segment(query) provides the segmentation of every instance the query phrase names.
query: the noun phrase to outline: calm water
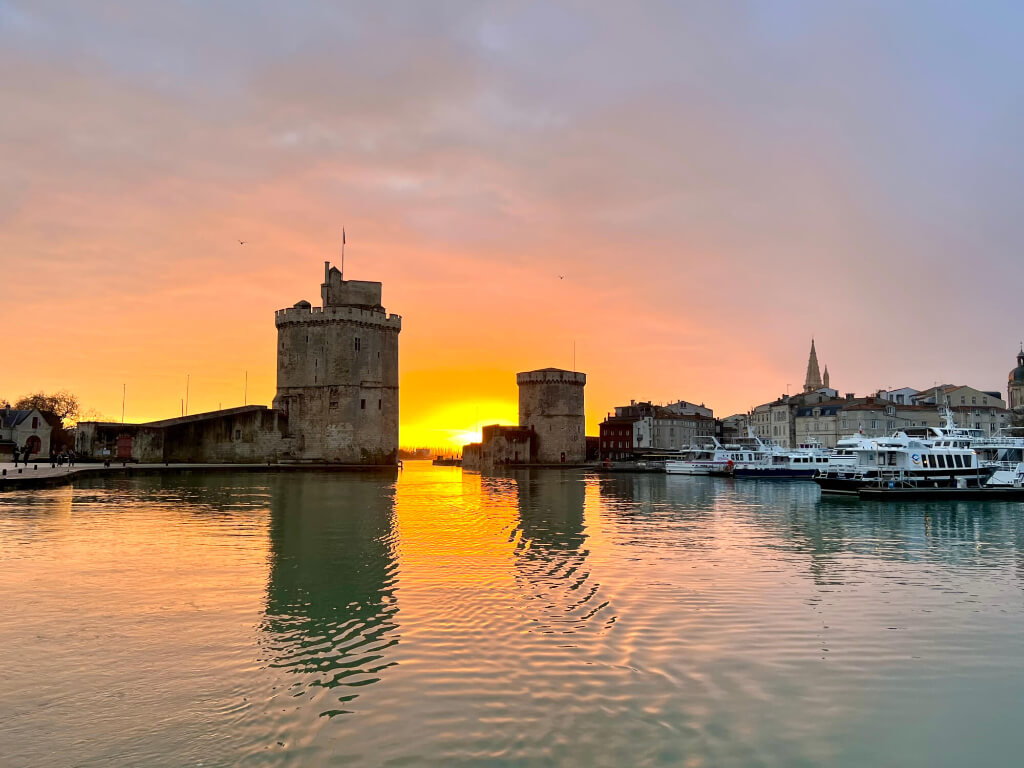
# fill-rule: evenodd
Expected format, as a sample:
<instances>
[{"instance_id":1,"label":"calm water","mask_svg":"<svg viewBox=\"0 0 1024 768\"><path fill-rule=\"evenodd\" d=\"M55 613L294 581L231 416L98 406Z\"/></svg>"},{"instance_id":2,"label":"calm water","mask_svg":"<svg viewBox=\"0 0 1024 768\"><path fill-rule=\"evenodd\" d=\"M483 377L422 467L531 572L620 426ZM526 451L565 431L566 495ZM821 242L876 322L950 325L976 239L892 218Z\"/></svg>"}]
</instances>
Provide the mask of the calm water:
<instances>
[{"instance_id":1,"label":"calm water","mask_svg":"<svg viewBox=\"0 0 1024 768\"><path fill-rule=\"evenodd\" d=\"M177 477L82 483L73 489L0 494L0 762L4 766L367 765L1018 766L1024 753L1024 504L893 505L821 500L815 485L646 475L603 477L548 471L493 478L411 462L399 478L318 475Z\"/></svg>"}]
</instances>

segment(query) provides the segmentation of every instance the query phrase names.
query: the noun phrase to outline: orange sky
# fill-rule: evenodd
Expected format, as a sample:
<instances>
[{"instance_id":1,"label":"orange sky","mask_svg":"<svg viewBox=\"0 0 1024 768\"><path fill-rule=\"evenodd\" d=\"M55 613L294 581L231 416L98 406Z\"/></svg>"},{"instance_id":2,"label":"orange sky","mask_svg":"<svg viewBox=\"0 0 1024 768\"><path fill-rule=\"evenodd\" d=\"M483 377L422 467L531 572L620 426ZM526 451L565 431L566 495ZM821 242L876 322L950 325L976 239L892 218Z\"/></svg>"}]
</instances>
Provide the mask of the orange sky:
<instances>
[{"instance_id":1,"label":"orange sky","mask_svg":"<svg viewBox=\"0 0 1024 768\"><path fill-rule=\"evenodd\" d=\"M1024 88L1006 79L1021 51L1000 20L932 10L927 19L899 9L805 8L803 13L746 14L714 5L688 14L660 5L644 13L556 4L407 5L397 14L365 4L298 4L286 14L255 2L242 15L218 8L87 2L76 5L16 2L0 5L0 70L18 74L0 82L0 323L6 339L0 398L65 387L107 417L120 418L122 384L127 384L127 420L176 416L191 373L190 412L240 404L247 370L250 402L270 404L275 386L273 311L305 298L317 303L324 259L337 262L341 225L348 231L347 277L384 282L384 306L401 316L402 442L438 444L491 421L515 421L515 371L573 363L587 374L588 432L614 406L633 399L706 401L721 417L800 388L811 335L841 392L951 382L1002 390L1024 328L1024 262L1016 256L1024 231L1016 205L1024 172L1018 103ZM970 66L949 52L971 50Z\"/></svg>"}]
</instances>

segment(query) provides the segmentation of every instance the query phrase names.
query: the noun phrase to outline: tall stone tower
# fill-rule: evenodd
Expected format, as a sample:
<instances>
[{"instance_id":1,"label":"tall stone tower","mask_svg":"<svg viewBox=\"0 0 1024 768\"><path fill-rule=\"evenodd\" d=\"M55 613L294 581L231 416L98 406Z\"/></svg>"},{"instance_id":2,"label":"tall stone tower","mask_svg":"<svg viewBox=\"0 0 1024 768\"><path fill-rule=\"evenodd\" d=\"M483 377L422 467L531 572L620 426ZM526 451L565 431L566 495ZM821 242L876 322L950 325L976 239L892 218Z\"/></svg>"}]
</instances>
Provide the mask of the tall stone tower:
<instances>
[{"instance_id":1,"label":"tall stone tower","mask_svg":"<svg viewBox=\"0 0 1024 768\"><path fill-rule=\"evenodd\" d=\"M1012 413L1013 425L1018 426L1024 426L1024 344L1022 344L1021 349L1017 357L1017 367L1010 371L1008 378L1007 404Z\"/></svg>"},{"instance_id":2,"label":"tall stone tower","mask_svg":"<svg viewBox=\"0 0 1024 768\"><path fill-rule=\"evenodd\" d=\"M312 307L308 301L300 301L290 308L277 311L275 321L278 331L277 393L272 406L288 413L288 431L294 439L296 457L301 460L368 464L396 464L399 430L398 336L401 329L401 317L387 314L381 303L382 286L380 282L344 281L339 270L325 262L325 281L321 287L323 307Z\"/></svg>"},{"instance_id":3,"label":"tall stone tower","mask_svg":"<svg viewBox=\"0 0 1024 768\"><path fill-rule=\"evenodd\" d=\"M822 382L815 347L814 340L812 339L810 354L805 378L804 391L806 393L812 392L822 387Z\"/></svg>"},{"instance_id":4,"label":"tall stone tower","mask_svg":"<svg viewBox=\"0 0 1024 768\"><path fill-rule=\"evenodd\" d=\"M585 374L553 368L517 373L517 382L519 389L519 426L531 428L535 435L534 462L546 464L578 464L585 461L586 452L584 400Z\"/></svg>"}]
</instances>

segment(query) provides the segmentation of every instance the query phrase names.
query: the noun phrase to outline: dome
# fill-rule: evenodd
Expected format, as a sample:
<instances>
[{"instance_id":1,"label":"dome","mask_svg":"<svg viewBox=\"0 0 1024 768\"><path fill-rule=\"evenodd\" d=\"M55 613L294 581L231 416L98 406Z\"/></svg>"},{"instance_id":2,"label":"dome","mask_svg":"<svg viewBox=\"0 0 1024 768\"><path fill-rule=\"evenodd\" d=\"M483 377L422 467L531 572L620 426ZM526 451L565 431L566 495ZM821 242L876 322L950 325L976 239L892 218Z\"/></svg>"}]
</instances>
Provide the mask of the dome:
<instances>
[{"instance_id":1,"label":"dome","mask_svg":"<svg viewBox=\"0 0 1024 768\"><path fill-rule=\"evenodd\" d=\"M1024 384L1024 348L1023 346L1017 357L1018 366L1009 372L1008 381L1010 385L1019 384Z\"/></svg>"}]
</instances>

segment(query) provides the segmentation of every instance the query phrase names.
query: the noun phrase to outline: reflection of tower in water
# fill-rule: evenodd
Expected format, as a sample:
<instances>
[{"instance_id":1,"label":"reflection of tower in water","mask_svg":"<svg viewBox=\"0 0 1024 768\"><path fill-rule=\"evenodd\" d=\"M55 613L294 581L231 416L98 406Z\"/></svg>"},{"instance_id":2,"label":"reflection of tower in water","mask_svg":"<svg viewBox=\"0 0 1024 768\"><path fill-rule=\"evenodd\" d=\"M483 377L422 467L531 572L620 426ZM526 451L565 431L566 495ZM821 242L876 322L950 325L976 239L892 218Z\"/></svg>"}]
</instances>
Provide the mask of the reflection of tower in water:
<instances>
[{"instance_id":1,"label":"reflection of tower in water","mask_svg":"<svg viewBox=\"0 0 1024 768\"><path fill-rule=\"evenodd\" d=\"M608 603L599 597L600 586L588 571L584 515L585 485L579 475L562 472L528 470L515 473L519 517L515 555L516 579L528 599L527 612L539 631L549 633L575 633L590 627L598 629L614 618L605 610Z\"/></svg>"},{"instance_id":2,"label":"reflection of tower in water","mask_svg":"<svg viewBox=\"0 0 1024 768\"><path fill-rule=\"evenodd\" d=\"M271 488L270 561L266 614L261 629L261 642L268 665L300 676L290 685L289 696L297 696L308 689L344 687L347 692L330 700L344 705L356 698L361 687L377 682L382 671L389 666L386 650L397 643L396 600L393 592L398 573L394 547L394 487L379 478L345 476L297 475L273 480ZM339 714L348 710L336 707L322 714Z\"/></svg>"}]
</instances>

